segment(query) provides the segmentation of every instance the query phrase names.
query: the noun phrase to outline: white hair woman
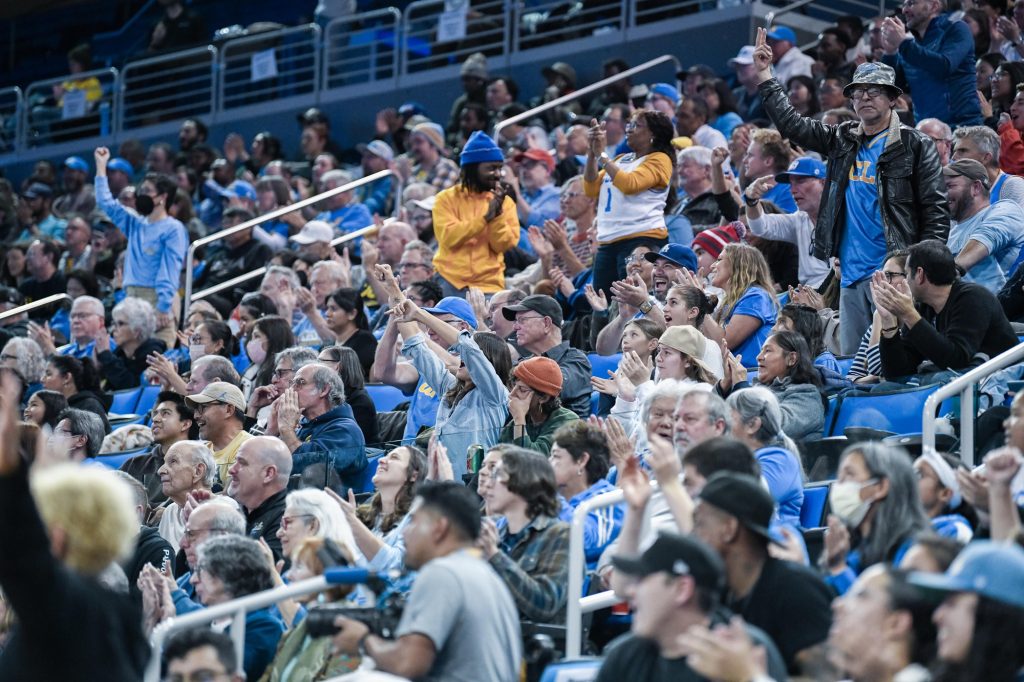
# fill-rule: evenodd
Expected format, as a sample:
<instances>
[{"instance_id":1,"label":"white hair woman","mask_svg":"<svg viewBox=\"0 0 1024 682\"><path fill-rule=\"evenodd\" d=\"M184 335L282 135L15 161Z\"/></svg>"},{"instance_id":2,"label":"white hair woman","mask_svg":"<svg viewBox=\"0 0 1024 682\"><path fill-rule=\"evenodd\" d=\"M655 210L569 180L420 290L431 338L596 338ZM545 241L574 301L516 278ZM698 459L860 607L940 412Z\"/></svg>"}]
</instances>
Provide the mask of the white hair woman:
<instances>
[{"instance_id":1,"label":"white hair woman","mask_svg":"<svg viewBox=\"0 0 1024 682\"><path fill-rule=\"evenodd\" d=\"M780 521L799 527L800 512L803 502L803 486L804 474L795 444L782 430L782 412L775 394L766 387L757 386L736 391L729 395L727 402L732 411L732 435L752 449L761 468L762 474L777 505Z\"/></svg>"},{"instance_id":2,"label":"white hair woman","mask_svg":"<svg viewBox=\"0 0 1024 682\"><path fill-rule=\"evenodd\" d=\"M142 373L148 368L146 357L153 353L162 354L166 349L166 343L154 336L156 329L156 316L153 308L147 301L132 297L127 297L113 308L112 339L116 347L111 344L111 336L102 331L95 339L94 354L109 388L116 390L132 388L140 386Z\"/></svg>"}]
</instances>

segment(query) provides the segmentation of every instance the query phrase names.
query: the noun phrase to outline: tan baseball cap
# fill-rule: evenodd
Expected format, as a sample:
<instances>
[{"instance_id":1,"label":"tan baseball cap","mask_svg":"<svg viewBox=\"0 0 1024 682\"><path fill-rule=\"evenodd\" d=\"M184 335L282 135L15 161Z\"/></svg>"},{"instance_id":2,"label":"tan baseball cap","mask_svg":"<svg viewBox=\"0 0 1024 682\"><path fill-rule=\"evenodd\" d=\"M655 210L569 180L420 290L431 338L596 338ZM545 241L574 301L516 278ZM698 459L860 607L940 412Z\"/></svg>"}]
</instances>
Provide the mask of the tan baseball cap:
<instances>
[{"instance_id":1,"label":"tan baseball cap","mask_svg":"<svg viewBox=\"0 0 1024 682\"><path fill-rule=\"evenodd\" d=\"M217 402L232 405L240 412L244 412L246 408L245 400L241 389L227 382L212 382L200 393L186 397L186 404L194 410L197 404L206 404Z\"/></svg>"}]
</instances>

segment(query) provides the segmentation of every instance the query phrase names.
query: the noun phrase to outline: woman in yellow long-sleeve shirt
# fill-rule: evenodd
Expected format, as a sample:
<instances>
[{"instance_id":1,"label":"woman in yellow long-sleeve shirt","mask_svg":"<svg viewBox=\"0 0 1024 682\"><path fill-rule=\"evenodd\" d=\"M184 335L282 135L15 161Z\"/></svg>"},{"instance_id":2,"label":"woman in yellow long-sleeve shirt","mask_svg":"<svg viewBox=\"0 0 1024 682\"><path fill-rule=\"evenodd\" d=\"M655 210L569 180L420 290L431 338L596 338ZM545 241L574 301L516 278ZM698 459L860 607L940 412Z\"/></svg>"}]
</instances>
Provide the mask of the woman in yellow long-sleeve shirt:
<instances>
[{"instance_id":1,"label":"woman in yellow long-sleeve shirt","mask_svg":"<svg viewBox=\"0 0 1024 682\"><path fill-rule=\"evenodd\" d=\"M486 293L494 293L504 288L504 252L517 244L520 233L515 201L507 195L500 181L505 156L491 138L480 130L470 137L460 156L461 173L460 183L439 193L433 211L433 224L438 247L433 264L441 278L445 296L462 296L468 286L476 286Z\"/></svg>"},{"instance_id":2,"label":"woman in yellow long-sleeve shirt","mask_svg":"<svg viewBox=\"0 0 1024 682\"><path fill-rule=\"evenodd\" d=\"M671 120L661 112L641 110L635 113L626 127L626 140L632 152L611 159L605 151L606 141L603 125L593 121L590 129L587 157L584 173L584 192L589 197L598 199L597 223L599 247L594 259L594 289L608 291L612 282L626 277L626 257L639 245L659 247L665 243L668 235L664 217L666 205L670 198L671 180L674 173L675 157L671 142L674 132Z\"/></svg>"}]
</instances>

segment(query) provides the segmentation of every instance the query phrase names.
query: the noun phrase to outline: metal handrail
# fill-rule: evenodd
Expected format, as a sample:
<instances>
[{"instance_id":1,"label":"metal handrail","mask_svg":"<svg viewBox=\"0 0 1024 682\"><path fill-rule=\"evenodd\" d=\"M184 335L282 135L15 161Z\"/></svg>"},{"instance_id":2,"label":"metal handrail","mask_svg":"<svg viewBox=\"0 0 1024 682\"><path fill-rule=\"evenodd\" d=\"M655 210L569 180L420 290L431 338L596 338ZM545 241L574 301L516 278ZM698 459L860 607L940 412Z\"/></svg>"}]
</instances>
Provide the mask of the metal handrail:
<instances>
[{"instance_id":1,"label":"metal handrail","mask_svg":"<svg viewBox=\"0 0 1024 682\"><path fill-rule=\"evenodd\" d=\"M566 610L566 658L571 660L580 656L582 647L582 615L616 604L622 600L614 596L612 591L581 597L584 575L586 566L583 534L585 517L592 511L624 502L624 494L620 488L594 497L581 503L573 512L570 528L568 596Z\"/></svg>"},{"instance_id":2,"label":"metal handrail","mask_svg":"<svg viewBox=\"0 0 1024 682\"><path fill-rule=\"evenodd\" d=\"M58 293L46 297L0 313L0 320L16 316L25 312L61 301L65 300L72 302L72 297L66 293Z\"/></svg>"},{"instance_id":3,"label":"metal handrail","mask_svg":"<svg viewBox=\"0 0 1024 682\"><path fill-rule=\"evenodd\" d=\"M974 386L995 372L1024 361L1024 343L1015 346L979 366L943 385L927 398L922 409L922 449L935 449L936 428L935 423L935 414L942 401L959 394L960 400L960 459L973 466L976 464L974 446L974 423L975 415Z\"/></svg>"},{"instance_id":4,"label":"metal handrail","mask_svg":"<svg viewBox=\"0 0 1024 682\"><path fill-rule=\"evenodd\" d=\"M224 290L229 289L241 283L265 274L269 266L263 266L208 288L192 294L191 301L196 301ZM347 242L366 236L373 235L380 227L375 224L345 234L332 240L329 244L332 248ZM397 220L394 218L389 218L383 221L382 225L386 225Z\"/></svg>"},{"instance_id":5,"label":"metal handrail","mask_svg":"<svg viewBox=\"0 0 1024 682\"><path fill-rule=\"evenodd\" d=\"M765 24L764 29L769 30L777 17L786 14L815 2L818 0L796 0L796 1L776 10L768 12L765 16Z\"/></svg>"},{"instance_id":6,"label":"metal handrail","mask_svg":"<svg viewBox=\"0 0 1024 682\"><path fill-rule=\"evenodd\" d=\"M127 82L132 72L140 67L146 67L167 62L176 63L193 56L210 55L210 96L208 109L195 114L212 114L216 108L216 75L218 68L219 50L213 45L204 46L178 51L127 63L122 67L121 76L118 80L114 111L116 124L115 130L124 131L126 93L128 89ZM193 68L189 65L184 68ZM162 85L158 88L163 89Z\"/></svg>"},{"instance_id":7,"label":"metal handrail","mask_svg":"<svg viewBox=\"0 0 1024 682\"><path fill-rule=\"evenodd\" d=\"M166 620L157 625L149 638L152 649L151 657L145 672L144 682L156 682L160 679L161 655L164 642L174 633L192 627L205 625L222 618L232 616L231 637L235 648L236 658L236 671L242 671L245 636L245 617L247 612L266 607L284 600L321 592L329 588L331 584L327 577L322 575L243 597Z\"/></svg>"},{"instance_id":8,"label":"metal handrail","mask_svg":"<svg viewBox=\"0 0 1024 682\"><path fill-rule=\"evenodd\" d=\"M548 102L539 105L527 111L497 123L493 130L493 137L497 140L501 130L506 127L531 118L540 113L559 106L567 102L573 101L613 83L667 62L673 62L676 67L676 72L681 71L682 67L678 58L673 55L667 54L598 81Z\"/></svg>"},{"instance_id":9,"label":"metal handrail","mask_svg":"<svg viewBox=\"0 0 1024 682\"><path fill-rule=\"evenodd\" d=\"M192 301L194 268L193 263L195 251L201 247L220 240L227 236L249 229L270 221L294 211L299 210L323 200L392 175L393 171L386 169L294 203L274 210L264 215L223 230L194 241L189 247L186 259L186 271L184 304L182 308L184 312Z\"/></svg>"}]
</instances>

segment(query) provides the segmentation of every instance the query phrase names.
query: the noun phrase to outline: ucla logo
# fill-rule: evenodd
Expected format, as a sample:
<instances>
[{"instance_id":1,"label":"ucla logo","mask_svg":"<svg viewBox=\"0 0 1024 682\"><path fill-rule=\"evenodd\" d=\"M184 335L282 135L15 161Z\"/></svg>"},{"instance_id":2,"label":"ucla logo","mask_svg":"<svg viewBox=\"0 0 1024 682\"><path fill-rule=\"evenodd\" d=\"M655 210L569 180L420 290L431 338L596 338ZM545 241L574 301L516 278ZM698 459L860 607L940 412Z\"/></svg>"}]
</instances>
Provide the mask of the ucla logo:
<instances>
[{"instance_id":1,"label":"ucla logo","mask_svg":"<svg viewBox=\"0 0 1024 682\"><path fill-rule=\"evenodd\" d=\"M849 180L853 182L862 182L873 185L875 184L875 174L870 174L873 165L871 161L856 161L854 166L850 170Z\"/></svg>"}]
</instances>

